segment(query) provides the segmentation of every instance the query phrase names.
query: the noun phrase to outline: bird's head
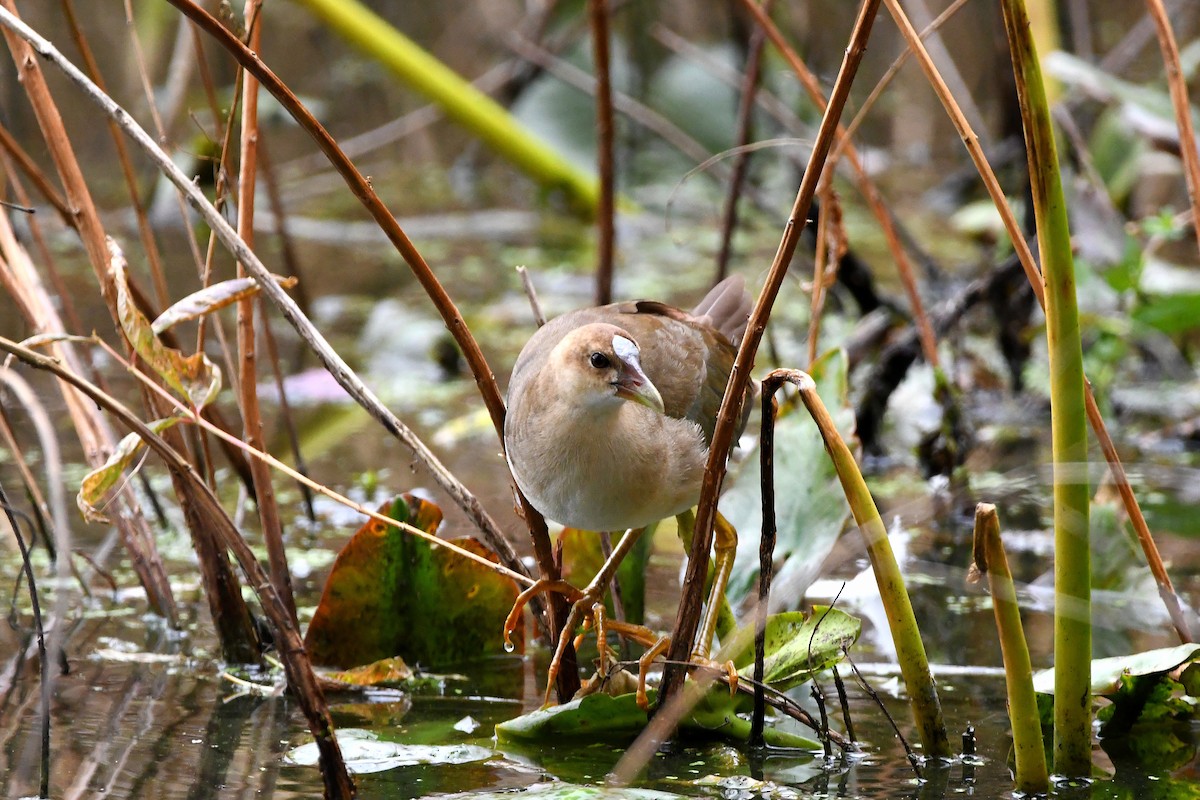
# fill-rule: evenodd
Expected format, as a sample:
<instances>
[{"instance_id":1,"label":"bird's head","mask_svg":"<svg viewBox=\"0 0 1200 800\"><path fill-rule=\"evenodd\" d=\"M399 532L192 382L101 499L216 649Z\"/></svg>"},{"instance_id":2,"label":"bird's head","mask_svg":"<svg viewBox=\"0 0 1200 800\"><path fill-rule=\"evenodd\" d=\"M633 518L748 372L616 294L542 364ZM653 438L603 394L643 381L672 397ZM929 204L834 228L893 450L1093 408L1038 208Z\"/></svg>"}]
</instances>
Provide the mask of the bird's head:
<instances>
[{"instance_id":1,"label":"bird's head","mask_svg":"<svg viewBox=\"0 0 1200 800\"><path fill-rule=\"evenodd\" d=\"M601 404L619 400L627 400L643 405L660 413L665 413L661 395L642 369L638 345L626 331L614 325L595 323L578 328L563 338L553 353L559 378L570 392L587 404Z\"/></svg>"}]
</instances>

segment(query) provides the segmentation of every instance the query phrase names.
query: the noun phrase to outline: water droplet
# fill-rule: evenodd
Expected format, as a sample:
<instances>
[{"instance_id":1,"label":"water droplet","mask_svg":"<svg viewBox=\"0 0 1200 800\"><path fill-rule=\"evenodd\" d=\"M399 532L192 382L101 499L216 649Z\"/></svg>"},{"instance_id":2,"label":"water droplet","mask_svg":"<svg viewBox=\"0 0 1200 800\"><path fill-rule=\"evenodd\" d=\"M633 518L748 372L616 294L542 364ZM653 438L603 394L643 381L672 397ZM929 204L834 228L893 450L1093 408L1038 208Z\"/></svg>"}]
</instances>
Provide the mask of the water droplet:
<instances>
[{"instance_id":1,"label":"water droplet","mask_svg":"<svg viewBox=\"0 0 1200 800\"><path fill-rule=\"evenodd\" d=\"M512 653L516 650L515 645L510 639L506 639L503 646L506 653Z\"/></svg>"}]
</instances>

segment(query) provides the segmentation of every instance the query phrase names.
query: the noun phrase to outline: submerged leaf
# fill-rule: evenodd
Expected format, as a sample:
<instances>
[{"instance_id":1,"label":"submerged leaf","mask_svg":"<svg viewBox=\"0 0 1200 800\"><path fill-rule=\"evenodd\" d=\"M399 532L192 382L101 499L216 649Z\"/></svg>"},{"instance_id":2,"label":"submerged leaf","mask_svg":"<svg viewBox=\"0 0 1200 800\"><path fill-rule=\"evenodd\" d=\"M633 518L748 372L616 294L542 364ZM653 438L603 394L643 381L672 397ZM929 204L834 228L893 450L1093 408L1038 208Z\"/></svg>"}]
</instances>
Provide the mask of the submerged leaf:
<instances>
[{"instance_id":1,"label":"submerged leaf","mask_svg":"<svg viewBox=\"0 0 1200 800\"><path fill-rule=\"evenodd\" d=\"M375 686L400 683L410 680L414 673L401 657L391 657L343 671L330 673L327 677L332 680L357 686Z\"/></svg>"},{"instance_id":2,"label":"submerged leaf","mask_svg":"<svg viewBox=\"0 0 1200 800\"><path fill-rule=\"evenodd\" d=\"M804 408L781 410L774 429L774 454L777 538L774 559L778 565L773 585L786 588L786 596L799 598L817 575L817 570L845 526L850 512L832 461L828 458L821 435ZM732 488L720 498L720 511L741 534L727 595L735 607L753 590L759 575L758 542L762 524L761 470L758 446L743 458L736 474L731 477ZM810 373L841 434L850 442L855 428L855 416L849 402L846 354L840 349L825 354L812 365Z\"/></svg>"},{"instance_id":3,"label":"submerged leaf","mask_svg":"<svg viewBox=\"0 0 1200 800\"><path fill-rule=\"evenodd\" d=\"M513 581L483 566L372 518L356 533L337 556L304 642L315 665L352 667L400 655L410 663L433 667L502 654L501 627L519 591ZM436 504L406 494L380 510L427 532L435 532L442 519ZM497 560L493 553L473 538L464 537L450 541L463 548ZM523 632L519 627L514 641L523 643Z\"/></svg>"},{"instance_id":4,"label":"submerged leaf","mask_svg":"<svg viewBox=\"0 0 1200 800\"><path fill-rule=\"evenodd\" d=\"M137 307L128 288L125 259L118 245L110 238L108 242L110 255L109 270L115 286L118 317L125 336L140 358L158 374L166 384L188 400L194 409L203 408L215 398L221 387L221 372L203 352L188 356L163 344L144 315Z\"/></svg>"},{"instance_id":5,"label":"submerged leaf","mask_svg":"<svg viewBox=\"0 0 1200 800\"><path fill-rule=\"evenodd\" d=\"M344 728L337 731L336 736L349 771L358 774L376 773L402 766L427 765L452 765L483 761L493 757L494 752L483 747L468 744L438 745L413 744L391 741L381 738L379 733L363 729ZM319 762L319 750L314 741L295 748L286 755L286 760L294 765L305 766L317 766Z\"/></svg>"},{"instance_id":6,"label":"submerged leaf","mask_svg":"<svg viewBox=\"0 0 1200 800\"><path fill-rule=\"evenodd\" d=\"M177 324L212 313L248 297L252 297L260 293L261 288L256 279L249 277L242 277L219 282L208 286L181 299L162 312L150 326L154 334L159 334ZM275 282L285 289L292 288L298 282L296 277L272 275Z\"/></svg>"},{"instance_id":7,"label":"submerged leaf","mask_svg":"<svg viewBox=\"0 0 1200 800\"><path fill-rule=\"evenodd\" d=\"M77 505L86 520L93 522L108 523L108 519L100 509L109 491L117 484L124 472L144 448L145 444L140 435L132 433L122 438L113 452L103 465L89 472L82 480L77 497ZM179 415L149 422L147 426L157 434L184 420Z\"/></svg>"}]
</instances>

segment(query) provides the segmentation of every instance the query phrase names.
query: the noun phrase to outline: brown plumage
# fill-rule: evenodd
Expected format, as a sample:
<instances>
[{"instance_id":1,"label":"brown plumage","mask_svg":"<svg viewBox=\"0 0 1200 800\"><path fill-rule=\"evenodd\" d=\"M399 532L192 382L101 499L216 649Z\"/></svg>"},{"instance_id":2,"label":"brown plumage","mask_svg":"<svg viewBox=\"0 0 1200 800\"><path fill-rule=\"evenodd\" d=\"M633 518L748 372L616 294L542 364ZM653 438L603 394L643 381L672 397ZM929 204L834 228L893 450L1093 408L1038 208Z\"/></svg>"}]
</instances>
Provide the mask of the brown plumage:
<instances>
[{"instance_id":1,"label":"brown plumage","mask_svg":"<svg viewBox=\"0 0 1200 800\"><path fill-rule=\"evenodd\" d=\"M548 518L573 528L614 531L643 526L680 513L696 504L718 410L750 308L741 276L733 276L715 287L690 314L658 302L638 301L572 311L546 323L525 345L512 371L505 435L506 453L518 485L532 504Z\"/></svg>"}]
</instances>

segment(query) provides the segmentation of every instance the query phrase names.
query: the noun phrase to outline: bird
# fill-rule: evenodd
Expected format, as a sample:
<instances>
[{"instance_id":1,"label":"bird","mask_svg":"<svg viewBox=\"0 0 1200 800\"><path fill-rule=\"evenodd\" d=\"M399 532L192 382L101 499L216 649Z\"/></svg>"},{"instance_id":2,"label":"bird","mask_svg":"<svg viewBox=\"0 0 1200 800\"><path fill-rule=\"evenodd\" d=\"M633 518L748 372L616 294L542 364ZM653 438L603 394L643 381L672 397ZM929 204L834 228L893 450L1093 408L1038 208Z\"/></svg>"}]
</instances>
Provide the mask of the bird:
<instances>
[{"instance_id":1,"label":"bird","mask_svg":"<svg viewBox=\"0 0 1200 800\"><path fill-rule=\"evenodd\" d=\"M516 484L535 509L554 522L588 531L625 531L675 516L696 505L721 402L751 305L741 275L733 275L715 286L690 313L656 301L632 301L570 311L546 323L531 337L516 360L510 380L504 435L505 452ZM743 409L749 411L752 388L748 387Z\"/></svg>"},{"instance_id":2,"label":"bird","mask_svg":"<svg viewBox=\"0 0 1200 800\"><path fill-rule=\"evenodd\" d=\"M697 504L719 411L751 306L742 276L734 274L716 285L690 313L657 301L629 301L567 312L540 327L521 350L510 377L504 435L505 452L515 483L532 506L550 520L585 531L626 532L598 574L583 591L561 581L540 580L520 595L505 625L506 643L524 604L536 593L555 590L573 602L549 669L547 700L566 646L576 625L585 617L603 612L598 601L621 561L645 528L675 515L682 538L691 539L690 509ZM706 661L736 546L736 533L719 516L716 528L716 571L694 656ZM639 670L638 703L646 707L645 677L650 662L663 650L663 642L639 627L609 622L609 628L649 646ZM746 388L737 433L744 429L755 389L752 383Z\"/></svg>"}]
</instances>

